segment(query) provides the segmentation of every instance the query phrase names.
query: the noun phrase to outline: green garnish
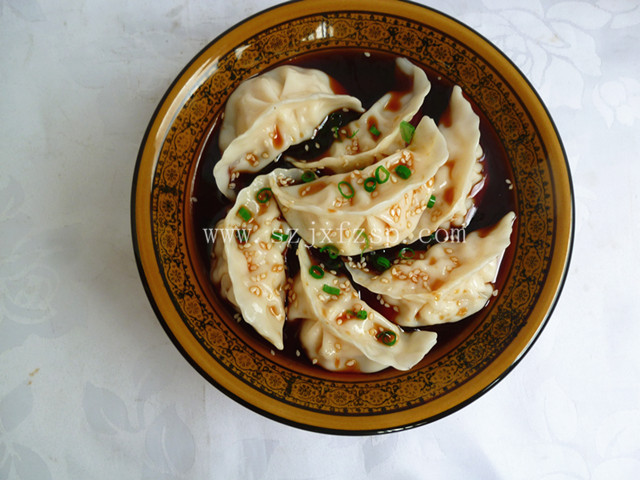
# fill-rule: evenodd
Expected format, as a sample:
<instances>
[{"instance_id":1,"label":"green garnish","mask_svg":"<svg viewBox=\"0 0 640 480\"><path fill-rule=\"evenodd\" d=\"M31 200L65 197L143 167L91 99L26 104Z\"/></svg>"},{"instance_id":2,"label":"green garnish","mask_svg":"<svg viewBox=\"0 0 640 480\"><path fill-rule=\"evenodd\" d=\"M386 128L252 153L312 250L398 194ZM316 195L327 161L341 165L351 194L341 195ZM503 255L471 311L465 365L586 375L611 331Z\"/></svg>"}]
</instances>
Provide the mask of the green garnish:
<instances>
[{"instance_id":1,"label":"green garnish","mask_svg":"<svg viewBox=\"0 0 640 480\"><path fill-rule=\"evenodd\" d=\"M403 259L410 259L414 257L415 256L415 252L412 248L406 247L402 248L398 254L398 258Z\"/></svg>"},{"instance_id":2,"label":"green garnish","mask_svg":"<svg viewBox=\"0 0 640 480\"><path fill-rule=\"evenodd\" d=\"M238 229L236 230L235 231L235 236L238 243L243 244L247 243L248 239L249 239L250 231L248 230L242 229Z\"/></svg>"},{"instance_id":3,"label":"green garnish","mask_svg":"<svg viewBox=\"0 0 640 480\"><path fill-rule=\"evenodd\" d=\"M273 239L277 241L286 241L289 237L289 235L281 232L272 232L271 237Z\"/></svg>"},{"instance_id":4,"label":"green garnish","mask_svg":"<svg viewBox=\"0 0 640 480\"><path fill-rule=\"evenodd\" d=\"M400 164L402 165L398 165L395 169L396 174L403 179L408 179L411 175L412 173L410 169L406 165Z\"/></svg>"},{"instance_id":5,"label":"green garnish","mask_svg":"<svg viewBox=\"0 0 640 480\"><path fill-rule=\"evenodd\" d=\"M331 286L326 284L324 284L322 288L325 293L327 293L331 295L340 295L341 291L340 288Z\"/></svg>"},{"instance_id":6,"label":"green garnish","mask_svg":"<svg viewBox=\"0 0 640 480\"><path fill-rule=\"evenodd\" d=\"M352 134L348 136L349 139L353 138L359 131L359 129L356 129Z\"/></svg>"},{"instance_id":7,"label":"green garnish","mask_svg":"<svg viewBox=\"0 0 640 480\"><path fill-rule=\"evenodd\" d=\"M383 166L378 166L375 172L375 178L378 184L382 184L389 180L390 174L390 172ZM385 178L381 178L381 174L383 174Z\"/></svg>"},{"instance_id":8,"label":"green garnish","mask_svg":"<svg viewBox=\"0 0 640 480\"><path fill-rule=\"evenodd\" d=\"M364 189L368 192L372 192L376 189L377 183L375 177L369 177L364 180Z\"/></svg>"},{"instance_id":9,"label":"green garnish","mask_svg":"<svg viewBox=\"0 0 640 480\"><path fill-rule=\"evenodd\" d=\"M375 265L382 270L386 270L390 268L391 266L391 262L386 258L382 256L375 256L373 262L374 260Z\"/></svg>"},{"instance_id":10,"label":"green garnish","mask_svg":"<svg viewBox=\"0 0 640 480\"><path fill-rule=\"evenodd\" d=\"M338 183L338 189L340 193L344 198L348 199L352 198L355 194L355 191L353 187L350 183L345 181L342 181ZM345 193L345 188L349 190Z\"/></svg>"},{"instance_id":11,"label":"green garnish","mask_svg":"<svg viewBox=\"0 0 640 480\"><path fill-rule=\"evenodd\" d=\"M339 138L339 134L338 133L339 128L338 126L334 126L330 128L333 133L334 138Z\"/></svg>"},{"instance_id":12,"label":"green garnish","mask_svg":"<svg viewBox=\"0 0 640 480\"><path fill-rule=\"evenodd\" d=\"M431 208L435 205L436 199L435 195L432 194L429 199L427 204L427 208Z\"/></svg>"},{"instance_id":13,"label":"green garnish","mask_svg":"<svg viewBox=\"0 0 640 480\"><path fill-rule=\"evenodd\" d=\"M369 238L367 234L364 230L360 229L359 232L358 236L355 238L358 239L361 237L364 237L365 242L365 246L362 248L362 252L370 248L370 243Z\"/></svg>"},{"instance_id":14,"label":"green garnish","mask_svg":"<svg viewBox=\"0 0 640 480\"><path fill-rule=\"evenodd\" d=\"M384 330L376 335L376 339L382 343L387 346L391 346L395 344L397 340L397 335L392 331L388 330Z\"/></svg>"},{"instance_id":15,"label":"green garnish","mask_svg":"<svg viewBox=\"0 0 640 480\"><path fill-rule=\"evenodd\" d=\"M330 258L334 259L338 258L339 254L339 252L338 248L333 245L329 244L322 247L320 250L321 253L326 252L327 252Z\"/></svg>"},{"instance_id":16,"label":"green garnish","mask_svg":"<svg viewBox=\"0 0 640 480\"><path fill-rule=\"evenodd\" d=\"M402 138L407 144L410 144L413 138L415 132L415 128L413 125L406 121L402 121L400 124L400 130Z\"/></svg>"},{"instance_id":17,"label":"green garnish","mask_svg":"<svg viewBox=\"0 0 640 480\"><path fill-rule=\"evenodd\" d=\"M237 215L245 221L247 222L251 220L252 216L251 212L244 206L242 206L237 210Z\"/></svg>"},{"instance_id":18,"label":"green garnish","mask_svg":"<svg viewBox=\"0 0 640 480\"><path fill-rule=\"evenodd\" d=\"M304 183L308 183L316 179L316 176L314 172L310 171L306 171L302 174L301 179Z\"/></svg>"},{"instance_id":19,"label":"green garnish","mask_svg":"<svg viewBox=\"0 0 640 480\"><path fill-rule=\"evenodd\" d=\"M271 199L272 195L272 191L270 188L266 187L259 190L256 195L256 199L260 204L266 203Z\"/></svg>"},{"instance_id":20,"label":"green garnish","mask_svg":"<svg viewBox=\"0 0 640 480\"><path fill-rule=\"evenodd\" d=\"M324 275L324 270L320 267L316 265L314 265L309 268L309 272L312 277L318 279L322 278Z\"/></svg>"},{"instance_id":21,"label":"green garnish","mask_svg":"<svg viewBox=\"0 0 640 480\"><path fill-rule=\"evenodd\" d=\"M367 318L368 314L365 310L359 310L355 316L360 319L364 319L363 320Z\"/></svg>"},{"instance_id":22,"label":"green garnish","mask_svg":"<svg viewBox=\"0 0 640 480\"><path fill-rule=\"evenodd\" d=\"M380 132L375 124L372 124L369 129L370 133L374 135L374 136L378 136L381 135L381 132Z\"/></svg>"}]
</instances>

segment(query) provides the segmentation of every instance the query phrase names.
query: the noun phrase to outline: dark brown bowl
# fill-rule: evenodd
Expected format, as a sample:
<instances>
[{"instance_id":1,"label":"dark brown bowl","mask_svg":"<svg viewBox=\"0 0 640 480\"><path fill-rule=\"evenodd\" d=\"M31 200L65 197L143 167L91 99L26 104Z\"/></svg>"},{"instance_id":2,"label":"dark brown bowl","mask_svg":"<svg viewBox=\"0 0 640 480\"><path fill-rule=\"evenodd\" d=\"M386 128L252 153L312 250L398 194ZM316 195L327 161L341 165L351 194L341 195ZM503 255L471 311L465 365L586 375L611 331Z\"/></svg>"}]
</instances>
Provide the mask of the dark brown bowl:
<instances>
[{"instance_id":1,"label":"dark brown bowl","mask_svg":"<svg viewBox=\"0 0 640 480\"><path fill-rule=\"evenodd\" d=\"M247 19L213 41L191 61L171 86L153 116L140 149L133 185L132 216L134 246L139 269L147 294L163 326L181 352L204 377L240 403L271 418L303 428L325 432L351 434L387 432L424 424L457 410L479 396L509 372L536 339L555 305L567 270L573 234L573 200L570 173L563 148L551 118L531 85L511 62L483 37L446 15L413 3L378 0L306 0L278 6ZM276 352L249 328L233 319L233 312L219 298L208 279L208 262L200 247L202 231L194 216L192 197L204 145L230 92L243 80L289 58L322 50L355 48L404 56L463 88L481 115L483 126L494 137L513 186L510 195L518 216L508 257L504 260L498 286L500 292L482 312L456 325L441 327L441 344L409 372L388 370L370 375L327 372L294 355Z\"/></svg>"}]
</instances>

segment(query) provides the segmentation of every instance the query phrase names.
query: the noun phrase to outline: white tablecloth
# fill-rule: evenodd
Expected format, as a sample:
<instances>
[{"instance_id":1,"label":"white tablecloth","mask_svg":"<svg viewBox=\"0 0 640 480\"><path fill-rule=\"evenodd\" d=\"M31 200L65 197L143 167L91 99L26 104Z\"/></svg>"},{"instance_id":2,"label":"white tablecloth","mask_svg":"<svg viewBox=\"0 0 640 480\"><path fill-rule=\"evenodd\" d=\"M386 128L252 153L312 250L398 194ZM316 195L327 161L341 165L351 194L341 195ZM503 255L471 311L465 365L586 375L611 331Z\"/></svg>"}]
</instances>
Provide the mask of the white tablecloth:
<instances>
[{"instance_id":1,"label":"white tablecloth","mask_svg":"<svg viewBox=\"0 0 640 480\"><path fill-rule=\"evenodd\" d=\"M432 1L430 5L469 24L499 46L528 76L548 106L565 143L575 183L576 231L573 259L564 292L543 335L513 372L483 397L458 412L432 424L401 433L379 436L345 437L311 433L271 421L235 403L206 382L182 357L160 326L143 291L132 252L129 209L131 181L139 144L155 107L178 72L210 40L240 20L274 3L267 0L232 1L4 0L0 6L0 478L30 479L390 479L631 479L640 478L640 291L638 278L640 226L640 54L640 7L637 1Z\"/></svg>"}]
</instances>

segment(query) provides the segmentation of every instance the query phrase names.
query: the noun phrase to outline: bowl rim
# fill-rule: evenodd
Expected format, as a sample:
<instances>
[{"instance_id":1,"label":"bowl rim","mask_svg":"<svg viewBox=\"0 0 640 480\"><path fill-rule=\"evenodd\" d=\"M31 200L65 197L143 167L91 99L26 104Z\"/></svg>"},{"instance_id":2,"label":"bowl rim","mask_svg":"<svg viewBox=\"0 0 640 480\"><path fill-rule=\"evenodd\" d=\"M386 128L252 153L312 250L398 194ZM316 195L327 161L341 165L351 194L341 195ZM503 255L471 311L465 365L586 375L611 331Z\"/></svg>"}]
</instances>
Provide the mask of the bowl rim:
<instances>
[{"instance_id":1,"label":"bowl rim","mask_svg":"<svg viewBox=\"0 0 640 480\"><path fill-rule=\"evenodd\" d=\"M356 435L386 433L403 430L427 424L454 413L479 398L507 376L530 350L549 321L561 294L569 271L575 234L575 202L572 178L567 155L556 125L538 92L515 63L483 35L457 19L432 7L406 0L391 3L381 0L326 0L322 2L311 0L291 0L262 10L236 23L218 35L193 56L173 80L160 100L146 128L138 153L133 176L130 211L133 248L139 274L146 294L155 314L166 333L185 359L211 384L237 402L253 411L278 422L311 431L333 434ZM258 401L246 399L262 395L247 388L240 388L233 391L226 386L225 379L214 379L197 360L202 359L201 345L180 340L167 319L167 307L175 308L169 299L151 285L149 275L160 274L159 267L152 262L155 252L145 253L142 246L152 238L144 226L151 226L151 219L145 207L149 201L140 193L146 179L140 176L154 130L176 112L170 110L181 92L195 88L192 82L194 72L210 66L204 57L211 48L231 48L238 44L229 37L240 27L253 28L254 32L265 26L271 27L298 18L329 11L387 13L398 16L402 13L419 12L422 17L412 19L421 23L426 16L431 15L437 20L457 27L456 40L460 41L460 32L469 40L481 40L483 49L493 51L500 64L510 69L509 74L521 84L518 88L512 86L521 96L523 104L528 106L532 102L540 110L539 114L545 121L544 132L540 132L541 138L553 138L560 153L554 164L564 168L563 175L554 175L555 181L562 181L566 191L557 199L570 202L562 208L569 221L558 230L555 240L561 240L559 259L552 280L555 287L549 292L536 330L525 342L511 343L491 364L491 370L496 369L495 360L501 363L497 377L485 370L477 375L492 377L484 380L484 387L436 414L423 419L402 424L383 422L376 428L357 427L345 429L330 421L321 426L320 419L331 420L331 414L313 412L316 421L307 423L288 417L277 409L261 407ZM157 142L150 147L158 151L162 145ZM304 13L296 11L295 6L304 6ZM279 21L271 21L277 14ZM522 92L527 93L527 99L522 96ZM154 163L150 171L156 171Z\"/></svg>"}]
</instances>

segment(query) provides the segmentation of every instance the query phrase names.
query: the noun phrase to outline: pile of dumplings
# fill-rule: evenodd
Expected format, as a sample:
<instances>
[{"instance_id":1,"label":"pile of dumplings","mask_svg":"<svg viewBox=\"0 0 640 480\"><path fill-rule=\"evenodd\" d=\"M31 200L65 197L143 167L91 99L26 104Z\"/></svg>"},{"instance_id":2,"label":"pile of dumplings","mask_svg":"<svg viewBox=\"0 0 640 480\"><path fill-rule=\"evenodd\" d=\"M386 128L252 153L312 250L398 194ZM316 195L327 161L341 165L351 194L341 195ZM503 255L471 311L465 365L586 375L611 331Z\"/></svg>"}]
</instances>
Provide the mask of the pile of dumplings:
<instances>
[{"instance_id":1,"label":"pile of dumplings","mask_svg":"<svg viewBox=\"0 0 640 480\"><path fill-rule=\"evenodd\" d=\"M457 321L481 310L495 293L493 285L505 250L509 244L515 214L510 212L487 232L473 232L461 241L439 242L421 250L401 249L404 254L390 260L380 256L377 266L367 264L376 251L405 245L433 235L437 230L466 226L474 207L474 195L483 181L479 120L459 87L453 87L446 120L437 125L427 115L412 124L432 86L423 70L406 59L398 57L395 68L412 80L407 92L388 92L365 111L357 97L334 93L330 76L320 70L284 65L242 82L228 99L218 139L222 155L213 171L218 188L234 204L215 228L234 234L217 236L212 250L211 279L221 294L258 333L280 351L284 348L283 330L286 321L300 322L298 343L311 362L331 371L375 372L390 367L406 371L418 363L437 342L436 332L412 328ZM287 157L288 148L313 139L319 127L331 113L343 110L357 113L357 118L336 130L336 139L322 156L308 160ZM378 304L365 303L360 292L367 289ZM283 158L291 168L272 168ZM320 260L328 257L340 264L338 268ZM380 313L394 311L393 319Z\"/></svg>"}]
</instances>

